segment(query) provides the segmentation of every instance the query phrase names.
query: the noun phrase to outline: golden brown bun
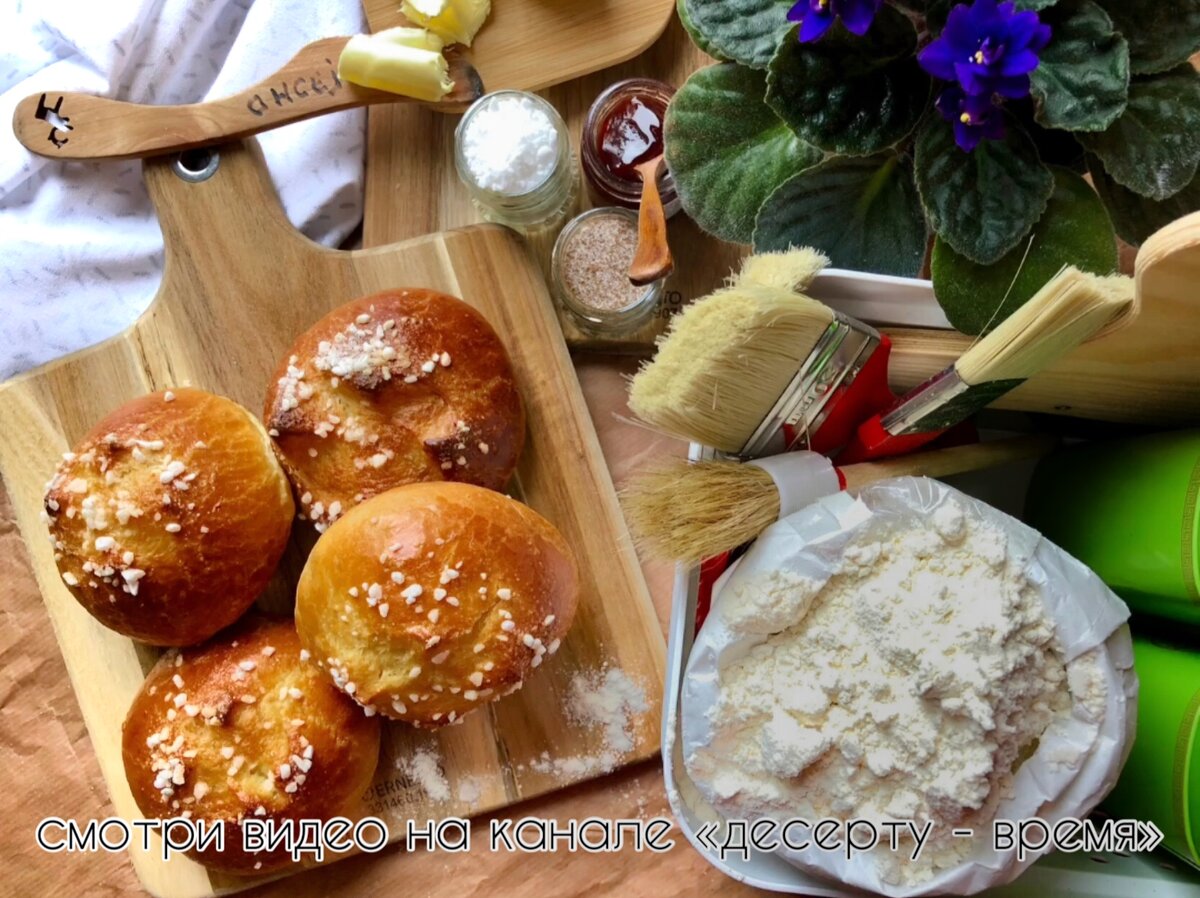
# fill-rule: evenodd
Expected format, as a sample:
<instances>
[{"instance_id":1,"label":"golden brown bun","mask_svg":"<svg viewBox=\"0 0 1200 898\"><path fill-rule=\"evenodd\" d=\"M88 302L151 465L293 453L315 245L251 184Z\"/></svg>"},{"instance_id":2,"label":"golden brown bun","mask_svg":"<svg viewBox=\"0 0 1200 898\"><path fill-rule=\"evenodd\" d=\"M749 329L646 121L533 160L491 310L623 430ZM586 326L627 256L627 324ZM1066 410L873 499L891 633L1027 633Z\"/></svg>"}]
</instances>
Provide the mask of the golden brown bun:
<instances>
[{"instance_id":1,"label":"golden brown bun","mask_svg":"<svg viewBox=\"0 0 1200 898\"><path fill-rule=\"evenodd\" d=\"M456 481L501 490L514 470L526 436L524 411L507 353L491 326L477 311L456 298L424 289L402 289L375 294L340 306L301 336L279 368L266 399L264 417L301 504L301 515L312 519L320 531L356 503L398 486L421 481Z\"/></svg>"},{"instance_id":2,"label":"golden brown bun","mask_svg":"<svg viewBox=\"0 0 1200 898\"><path fill-rule=\"evenodd\" d=\"M152 669L130 709L124 724L122 754L127 779L139 810L149 818L177 817L188 811L193 819L225 823L225 850L188 854L212 868L239 873L267 872L291 863L286 853L252 854L243 851L239 820L254 816L278 820L327 819L353 811L356 801L369 786L378 761L380 738L378 719L371 719L329 683L327 677L305 660L292 622L251 617L202 647L167 652Z\"/></svg>"},{"instance_id":3,"label":"golden brown bun","mask_svg":"<svg viewBox=\"0 0 1200 898\"><path fill-rule=\"evenodd\" d=\"M350 510L319 539L300 577L295 619L302 643L338 685L363 705L422 727L458 722L466 712L518 689L527 675L557 650L574 617L578 591L577 567L562 534L536 512L502 494L463 484L416 484L391 490Z\"/></svg>"},{"instance_id":4,"label":"golden brown bun","mask_svg":"<svg viewBox=\"0 0 1200 898\"><path fill-rule=\"evenodd\" d=\"M59 569L73 595L99 622L127 636L157 645L187 645L202 641L240 618L269 582L288 541L294 509L289 487L260 422L233 401L194 389L178 388L133 399L106 416L66 455L46 489L45 509Z\"/></svg>"}]
</instances>

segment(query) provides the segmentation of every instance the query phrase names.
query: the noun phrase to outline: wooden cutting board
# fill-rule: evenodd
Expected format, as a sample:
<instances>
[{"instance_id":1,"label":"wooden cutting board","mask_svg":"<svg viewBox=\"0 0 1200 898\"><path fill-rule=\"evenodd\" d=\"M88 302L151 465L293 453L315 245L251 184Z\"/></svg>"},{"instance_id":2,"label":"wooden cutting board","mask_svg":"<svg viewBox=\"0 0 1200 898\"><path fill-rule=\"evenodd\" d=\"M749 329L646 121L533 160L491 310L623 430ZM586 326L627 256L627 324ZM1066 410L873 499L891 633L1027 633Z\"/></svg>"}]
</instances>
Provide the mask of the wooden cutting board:
<instances>
[{"instance_id":1,"label":"wooden cutting board","mask_svg":"<svg viewBox=\"0 0 1200 898\"><path fill-rule=\"evenodd\" d=\"M492 11L468 52L488 91L503 89L535 90L564 82L635 57L659 37L675 9L674 0L605 0L599 3L586 0L492 0ZM408 23L401 12L401 0L362 0L370 31L374 32Z\"/></svg>"},{"instance_id":2,"label":"wooden cutting board","mask_svg":"<svg viewBox=\"0 0 1200 898\"><path fill-rule=\"evenodd\" d=\"M392 286L428 287L461 297L488 317L510 351L527 406L530 433L513 492L560 527L577 554L583 587L577 620L561 651L519 693L467 718L465 724L432 734L389 723L375 786L364 798L364 810L387 819L394 835L403 820L483 813L600 773L584 764L561 769L541 759L596 758L602 747L601 733L567 719L563 706L575 675L618 667L643 688L649 708L631 727L634 746L618 763L631 763L657 754L664 642L543 280L523 245L505 229L483 225L355 253L320 248L295 231L285 217L253 140L220 148L216 172L199 183L181 179L171 158L147 160L143 171L165 235L166 257L162 287L147 313L123 335L0 385L0 467L107 784L119 815L138 818L120 759L120 727L129 704L157 653L99 626L71 597L58 576L39 513L43 487L61 454L101 416L125 400L152 390L187 384L222 393L258 411L273 368L298 334L338 303ZM157 896L188 898L244 888L252 881L214 875L184 858L166 864L138 850L131 856L144 885ZM451 791L449 800L436 801L394 764L420 747L436 750ZM288 604L303 555L294 545L265 602Z\"/></svg>"}]
</instances>

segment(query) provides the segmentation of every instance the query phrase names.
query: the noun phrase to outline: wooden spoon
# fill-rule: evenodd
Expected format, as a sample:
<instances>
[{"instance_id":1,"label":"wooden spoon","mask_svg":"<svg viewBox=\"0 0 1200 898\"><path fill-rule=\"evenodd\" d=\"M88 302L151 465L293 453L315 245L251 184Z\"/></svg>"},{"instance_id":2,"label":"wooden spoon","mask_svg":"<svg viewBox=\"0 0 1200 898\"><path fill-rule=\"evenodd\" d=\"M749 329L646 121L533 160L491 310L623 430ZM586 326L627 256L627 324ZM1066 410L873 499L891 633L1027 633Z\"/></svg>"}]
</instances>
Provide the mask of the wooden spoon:
<instances>
[{"instance_id":1,"label":"wooden spoon","mask_svg":"<svg viewBox=\"0 0 1200 898\"><path fill-rule=\"evenodd\" d=\"M636 286L645 286L670 274L674 266L668 242L666 218L657 183L659 171L665 160L661 154L635 167L643 181L643 190L639 208L637 249L628 274L630 282Z\"/></svg>"},{"instance_id":2,"label":"wooden spoon","mask_svg":"<svg viewBox=\"0 0 1200 898\"><path fill-rule=\"evenodd\" d=\"M372 104L417 101L391 92L366 88L338 79L337 60L349 37L326 38L306 45L284 67L258 84L226 98L188 105L158 106L131 103L80 93L49 92L28 96L15 107L12 130L23 145L36 154L59 159L121 159L153 156L232 141L325 113ZM454 90L433 107L457 108L478 98L484 93L480 76L470 61L453 50L446 53Z\"/></svg>"}]
</instances>

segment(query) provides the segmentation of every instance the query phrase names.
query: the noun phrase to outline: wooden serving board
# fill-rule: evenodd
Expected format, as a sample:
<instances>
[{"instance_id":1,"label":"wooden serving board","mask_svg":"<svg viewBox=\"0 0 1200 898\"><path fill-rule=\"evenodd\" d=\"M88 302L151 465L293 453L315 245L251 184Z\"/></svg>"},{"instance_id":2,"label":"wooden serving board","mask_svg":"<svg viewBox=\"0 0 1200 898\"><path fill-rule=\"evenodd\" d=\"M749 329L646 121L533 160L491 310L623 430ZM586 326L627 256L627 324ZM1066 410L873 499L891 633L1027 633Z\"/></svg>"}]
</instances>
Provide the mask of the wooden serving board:
<instances>
[{"instance_id":1,"label":"wooden serving board","mask_svg":"<svg viewBox=\"0 0 1200 898\"><path fill-rule=\"evenodd\" d=\"M402 724L387 724L376 785L364 798L364 810L387 819L395 836L402 821L487 812L595 775L547 769L541 758L595 757L602 748L600 733L567 719L563 707L574 675L618 667L643 687L650 709L631 726L634 747L619 763L629 763L656 755L665 652L661 633L544 282L524 246L505 229L484 225L356 253L327 250L305 239L287 222L253 140L221 147L215 175L195 184L179 177L170 158L146 161L144 174L163 229L166 249L163 283L148 312L123 335L0 385L0 467L114 805L124 818L140 817L125 781L120 753L120 728L127 709L156 653L106 629L84 612L61 583L39 515L43 486L62 453L108 410L147 391L188 384L225 394L258 411L275 364L299 333L333 307L357 296L396 286L428 287L461 297L488 317L510 351L528 409L529 435L513 492L559 526L577 555L583 588L576 624L553 662L544 666L522 691L439 733L418 732ZM215 875L181 857L166 863L136 849L131 856L144 885L156 896L188 898L244 888L253 881ZM438 752L451 798L436 802L394 765L421 746ZM295 544L265 601L288 603L303 558ZM308 531L298 529L295 543L308 542Z\"/></svg>"},{"instance_id":2,"label":"wooden serving board","mask_svg":"<svg viewBox=\"0 0 1200 898\"><path fill-rule=\"evenodd\" d=\"M585 0L492 0L492 11L468 52L488 91L503 89L535 90L568 81L628 59L642 52L658 38L675 10L674 0L604 0L598 3ZM374 32L408 23L401 12L401 0L362 0L370 31Z\"/></svg>"}]
</instances>

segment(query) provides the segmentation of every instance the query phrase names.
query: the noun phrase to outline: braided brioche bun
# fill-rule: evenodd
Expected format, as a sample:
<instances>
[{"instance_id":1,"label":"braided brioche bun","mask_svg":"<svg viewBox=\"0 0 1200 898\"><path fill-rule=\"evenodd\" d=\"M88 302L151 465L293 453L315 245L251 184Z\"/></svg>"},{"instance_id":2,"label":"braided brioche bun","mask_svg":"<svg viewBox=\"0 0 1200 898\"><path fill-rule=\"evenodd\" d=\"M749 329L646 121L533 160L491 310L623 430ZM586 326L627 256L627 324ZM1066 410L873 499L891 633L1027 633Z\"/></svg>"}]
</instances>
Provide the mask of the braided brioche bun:
<instances>
[{"instance_id":1,"label":"braided brioche bun","mask_svg":"<svg viewBox=\"0 0 1200 898\"><path fill-rule=\"evenodd\" d=\"M578 592L577 568L570 549L556 528L527 506L499 493L464 484L416 484L391 490L350 510L319 539L299 579L295 619L302 643L338 686L360 703L387 716L427 728L456 723L471 710L519 689L528 675L557 650L575 615Z\"/></svg>"},{"instance_id":2,"label":"braided brioche bun","mask_svg":"<svg viewBox=\"0 0 1200 898\"><path fill-rule=\"evenodd\" d=\"M176 647L200 642L237 620L266 587L286 546L294 510L290 488L262 425L248 412L231 400L194 389L179 388L134 399L103 418L62 460L44 495L46 518L61 576L77 600L103 625L140 641Z\"/></svg>"},{"instance_id":3,"label":"braided brioche bun","mask_svg":"<svg viewBox=\"0 0 1200 898\"><path fill-rule=\"evenodd\" d=\"M514 470L525 440L525 415L508 355L490 324L472 306L450 296L424 289L402 289L367 296L337 308L300 336L279 368L265 401L264 418L301 503L301 514L313 521L319 532L355 504L397 486L422 481L456 481L502 490Z\"/></svg>"},{"instance_id":4,"label":"braided brioche bun","mask_svg":"<svg viewBox=\"0 0 1200 898\"><path fill-rule=\"evenodd\" d=\"M129 711L123 727L122 754L127 779L139 810L148 817L166 819L188 813L193 819L224 823L224 851L187 852L208 867L236 873L264 873L291 864L287 851L251 854L243 849L239 821L249 817L278 820L325 819L355 812L357 801L369 786L378 761L381 727L329 683L326 676L302 658L301 645L291 622L252 617L206 644L189 650L167 652L151 670Z\"/></svg>"}]
</instances>

